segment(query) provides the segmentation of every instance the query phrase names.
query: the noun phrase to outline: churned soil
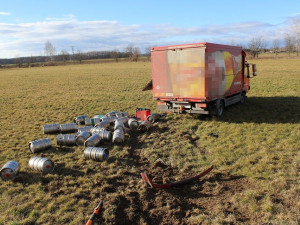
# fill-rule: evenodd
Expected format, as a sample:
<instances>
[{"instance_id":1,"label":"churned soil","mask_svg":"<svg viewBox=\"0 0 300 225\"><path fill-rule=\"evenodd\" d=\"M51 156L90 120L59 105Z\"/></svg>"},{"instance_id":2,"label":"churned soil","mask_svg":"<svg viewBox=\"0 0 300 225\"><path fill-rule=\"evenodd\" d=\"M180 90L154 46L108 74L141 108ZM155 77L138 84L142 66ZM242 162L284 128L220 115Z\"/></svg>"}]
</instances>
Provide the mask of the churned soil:
<instances>
[{"instance_id":1,"label":"churned soil","mask_svg":"<svg viewBox=\"0 0 300 225\"><path fill-rule=\"evenodd\" d=\"M249 219L247 214L232 204L232 196L239 193L252 186L251 182L245 177L239 176L233 176L227 173L218 173L213 170L207 175L199 179L182 186L168 189L154 189L144 182L139 173L133 174L125 170L114 181L118 184L113 191L118 192L117 196L113 198L107 198L105 205L116 205L115 218L111 221L102 219L102 222L109 224L187 224L204 224L208 221L202 220L202 216L208 218L211 216L216 217L217 212L222 211L225 216L232 214L236 223L247 223ZM138 161L137 165L140 165L141 172L147 171L155 183L169 183L193 176L198 174L181 174L177 168L168 165L161 160L157 160L153 165L150 165L146 158L142 158L138 155L138 151L134 151L132 158ZM132 180L129 184L127 180Z\"/></svg>"}]
</instances>

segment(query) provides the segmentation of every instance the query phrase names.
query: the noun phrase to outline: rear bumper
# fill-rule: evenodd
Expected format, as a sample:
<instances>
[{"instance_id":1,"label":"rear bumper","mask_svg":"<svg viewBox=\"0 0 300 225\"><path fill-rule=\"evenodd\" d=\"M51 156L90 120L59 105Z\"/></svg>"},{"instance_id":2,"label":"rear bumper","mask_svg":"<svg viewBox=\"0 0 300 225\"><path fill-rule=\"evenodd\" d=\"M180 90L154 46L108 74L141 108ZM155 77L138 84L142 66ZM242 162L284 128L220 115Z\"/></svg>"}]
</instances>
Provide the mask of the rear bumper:
<instances>
[{"instance_id":1,"label":"rear bumper","mask_svg":"<svg viewBox=\"0 0 300 225\"><path fill-rule=\"evenodd\" d=\"M182 107L180 110L180 107L172 107L172 105L159 105L157 106L158 110L166 112L183 113L199 114L203 114L207 115L211 113L205 108L195 108L191 107L187 108L188 107Z\"/></svg>"}]
</instances>

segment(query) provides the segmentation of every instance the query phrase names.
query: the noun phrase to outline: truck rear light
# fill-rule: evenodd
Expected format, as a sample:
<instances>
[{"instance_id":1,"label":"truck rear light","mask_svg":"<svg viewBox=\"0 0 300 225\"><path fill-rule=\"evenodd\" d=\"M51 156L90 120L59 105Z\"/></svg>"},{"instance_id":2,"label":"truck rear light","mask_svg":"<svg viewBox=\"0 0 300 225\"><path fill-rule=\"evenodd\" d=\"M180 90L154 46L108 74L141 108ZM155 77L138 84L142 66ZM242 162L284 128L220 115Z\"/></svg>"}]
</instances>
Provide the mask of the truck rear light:
<instances>
[{"instance_id":1,"label":"truck rear light","mask_svg":"<svg viewBox=\"0 0 300 225\"><path fill-rule=\"evenodd\" d=\"M205 103L196 103L196 108L206 108L207 106L207 104Z\"/></svg>"}]
</instances>

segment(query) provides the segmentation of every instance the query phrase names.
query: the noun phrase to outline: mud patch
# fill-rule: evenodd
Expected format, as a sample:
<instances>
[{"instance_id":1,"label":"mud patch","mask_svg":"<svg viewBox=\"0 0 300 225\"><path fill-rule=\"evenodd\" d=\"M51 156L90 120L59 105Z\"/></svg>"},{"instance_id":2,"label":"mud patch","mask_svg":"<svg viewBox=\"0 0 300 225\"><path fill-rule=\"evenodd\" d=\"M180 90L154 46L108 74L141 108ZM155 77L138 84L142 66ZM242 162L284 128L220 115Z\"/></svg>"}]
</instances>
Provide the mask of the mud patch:
<instances>
[{"instance_id":1,"label":"mud patch","mask_svg":"<svg viewBox=\"0 0 300 225\"><path fill-rule=\"evenodd\" d=\"M224 215L221 221L228 221L228 224L232 223L246 223L250 221L248 214L237 207L232 197L243 192L252 185L247 177L239 176L235 176L225 173L218 173L218 169L213 169L210 173L203 177L181 186L168 189L153 189L144 181L140 175L141 172L147 171L153 182L163 184L174 182L197 175L197 174L179 171L177 167L166 164L163 160L157 160L154 164L150 164L149 159L144 157L142 150L143 141L136 135L130 135L128 142L129 146L127 149L128 158L120 158L114 162L117 167L119 167L118 172L113 176L109 173L101 185L101 192L105 193L104 206L104 215L101 223L108 224L204 224L211 222L211 218L216 218L220 214ZM116 164L119 160L121 163ZM227 217L231 219L226 220ZM203 171L208 168L207 166Z\"/></svg>"},{"instance_id":2,"label":"mud patch","mask_svg":"<svg viewBox=\"0 0 300 225\"><path fill-rule=\"evenodd\" d=\"M252 185L246 177L238 176L232 176L228 174L224 174L212 172L204 177L185 185L169 189L153 189L139 177L135 179L135 185L130 187L125 187L119 194L116 212L115 224L200 224L203 222L201 218L198 218L199 214L206 216L210 218L214 217L216 212L222 211L223 215L234 217L234 221L238 223L246 223L249 219L246 214L235 207L232 201L232 196L242 192ZM158 183L169 183L178 180L178 177L187 177L187 174L181 175L178 169L167 165L160 161L156 161L149 169L149 172L154 181Z\"/></svg>"}]
</instances>

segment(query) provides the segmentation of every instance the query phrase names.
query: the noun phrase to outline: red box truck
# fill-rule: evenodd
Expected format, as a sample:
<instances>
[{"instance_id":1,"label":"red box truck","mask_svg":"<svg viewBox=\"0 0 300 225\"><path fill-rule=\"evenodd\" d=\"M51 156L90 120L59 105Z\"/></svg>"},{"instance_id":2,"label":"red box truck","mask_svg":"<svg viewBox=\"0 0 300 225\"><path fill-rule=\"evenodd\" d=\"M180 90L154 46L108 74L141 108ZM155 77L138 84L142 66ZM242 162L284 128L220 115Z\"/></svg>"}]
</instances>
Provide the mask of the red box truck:
<instances>
[{"instance_id":1,"label":"red box truck","mask_svg":"<svg viewBox=\"0 0 300 225\"><path fill-rule=\"evenodd\" d=\"M246 98L246 94L250 89L249 80L250 76L249 71L249 65L245 60L246 54L241 47L216 44L203 42L205 43L199 43L179 45L156 47L151 48L152 80L148 85L148 89L152 87L154 100L158 100L158 110L171 111L180 113L185 112L189 113L206 114L221 116L225 107L238 102L244 103ZM254 63L252 66L254 77L256 74L256 66ZM143 90L148 90L146 86Z\"/></svg>"}]
</instances>

